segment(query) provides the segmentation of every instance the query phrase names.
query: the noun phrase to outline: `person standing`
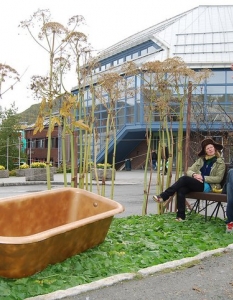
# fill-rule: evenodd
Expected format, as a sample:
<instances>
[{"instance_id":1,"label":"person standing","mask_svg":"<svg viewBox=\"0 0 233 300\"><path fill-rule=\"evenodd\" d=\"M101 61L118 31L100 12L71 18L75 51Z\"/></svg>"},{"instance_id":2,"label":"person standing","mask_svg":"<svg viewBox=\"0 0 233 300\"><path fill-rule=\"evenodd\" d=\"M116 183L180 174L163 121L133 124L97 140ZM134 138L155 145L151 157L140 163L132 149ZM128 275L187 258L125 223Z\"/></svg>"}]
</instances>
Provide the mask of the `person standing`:
<instances>
[{"instance_id":1,"label":"person standing","mask_svg":"<svg viewBox=\"0 0 233 300\"><path fill-rule=\"evenodd\" d=\"M157 167L157 152L154 150L152 150L152 166L155 171Z\"/></svg>"},{"instance_id":2,"label":"person standing","mask_svg":"<svg viewBox=\"0 0 233 300\"><path fill-rule=\"evenodd\" d=\"M226 185L227 201L226 214L227 218L226 223L226 232L229 233L233 233L233 169L230 169L228 172L226 180Z\"/></svg>"},{"instance_id":3,"label":"person standing","mask_svg":"<svg viewBox=\"0 0 233 300\"><path fill-rule=\"evenodd\" d=\"M177 192L177 211L176 220L181 221L185 220L186 194L192 191L201 192L210 192L214 188L220 189L221 185L220 184L224 176L226 166L223 158L221 157L220 152L223 148L222 144L216 143L212 138L207 138L201 142L201 150L198 154L199 157L193 165L187 169L187 175L180 177L175 183L160 194L153 196L153 200L159 203L165 202L172 196Z\"/></svg>"},{"instance_id":4,"label":"person standing","mask_svg":"<svg viewBox=\"0 0 233 300\"><path fill-rule=\"evenodd\" d=\"M164 175L167 175L168 169L168 159L169 157L168 148L166 145L163 151L162 149L162 158L165 162L165 170Z\"/></svg>"}]
</instances>

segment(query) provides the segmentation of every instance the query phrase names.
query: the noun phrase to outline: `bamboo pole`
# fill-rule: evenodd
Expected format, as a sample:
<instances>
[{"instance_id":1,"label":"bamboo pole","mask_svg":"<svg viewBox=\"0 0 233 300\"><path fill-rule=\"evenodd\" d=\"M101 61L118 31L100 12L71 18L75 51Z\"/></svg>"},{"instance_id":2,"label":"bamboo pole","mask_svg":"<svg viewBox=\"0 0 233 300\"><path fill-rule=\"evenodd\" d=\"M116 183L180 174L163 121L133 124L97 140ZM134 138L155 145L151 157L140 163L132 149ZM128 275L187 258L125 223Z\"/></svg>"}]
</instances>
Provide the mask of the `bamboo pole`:
<instances>
[{"instance_id":1,"label":"bamboo pole","mask_svg":"<svg viewBox=\"0 0 233 300\"><path fill-rule=\"evenodd\" d=\"M188 163L189 159L188 160L189 153L190 135L190 127L191 109L191 103L192 87L192 83L190 80L188 83L188 95L187 110L186 133L185 153L185 168L184 172L186 175L188 167Z\"/></svg>"}]
</instances>

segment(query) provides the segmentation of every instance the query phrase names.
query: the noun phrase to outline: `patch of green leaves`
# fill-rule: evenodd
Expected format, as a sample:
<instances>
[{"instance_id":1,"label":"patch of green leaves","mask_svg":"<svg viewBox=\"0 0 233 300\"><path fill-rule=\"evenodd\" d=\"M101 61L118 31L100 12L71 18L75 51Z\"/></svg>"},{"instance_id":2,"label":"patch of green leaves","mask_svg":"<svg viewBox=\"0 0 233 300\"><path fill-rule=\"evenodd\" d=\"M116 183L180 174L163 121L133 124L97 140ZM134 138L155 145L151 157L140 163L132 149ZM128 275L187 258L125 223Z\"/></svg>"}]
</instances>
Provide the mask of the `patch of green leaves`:
<instances>
[{"instance_id":1,"label":"patch of green leaves","mask_svg":"<svg viewBox=\"0 0 233 300\"><path fill-rule=\"evenodd\" d=\"M233 235L225 233L225 225L223 221L218 219L205 222L204 217L197 214L190 215L185 222L177 222L174 220L175 216L172 212L161 215L137 216L132 216L125 218L115 218L111 225L105 241L101 245L80 254L67 259L64 262L49 266L41 272L30 277L16 280L0 278L0 291L1 299L10 300L19 300L34 296L46 294L58 290L63 290L75 286L95 281L116 274L128 272L137 272L139 269L186 257L192 257L204 251L225 247L233 242Z\"/></svg>"}]
</instances>

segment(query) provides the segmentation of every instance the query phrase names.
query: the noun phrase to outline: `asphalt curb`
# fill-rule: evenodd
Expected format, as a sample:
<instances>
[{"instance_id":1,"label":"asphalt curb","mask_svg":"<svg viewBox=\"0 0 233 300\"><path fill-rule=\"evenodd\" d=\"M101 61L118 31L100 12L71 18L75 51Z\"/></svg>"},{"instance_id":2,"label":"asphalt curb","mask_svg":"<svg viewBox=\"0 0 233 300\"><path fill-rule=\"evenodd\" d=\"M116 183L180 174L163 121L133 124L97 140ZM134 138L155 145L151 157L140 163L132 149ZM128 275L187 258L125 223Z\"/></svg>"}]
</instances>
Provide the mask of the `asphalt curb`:
<instances>
[{"instance_id":1,"label":"asphalt curb","mask_svg":"<svg viewBox=\"0 0 233 300\"><path fill-rule=\"evenodd\" d=\"M2 182L0 183L0 187L15 186L22 186L39 185L47 185L47 182L45 181L31 181L27 182ZM114 182L114 185L135 185L139 183L133 182ZM64 185L64 182L58 181L52 181L51 184L51 186L56 185ZM113 184L110 182L106 182L105 184L106 186L110 186ZM96 182L92 182L92 185L97 185L97 183ZM69 182L66 184L69 186L72 184ZM102 183L100 183L98 184L102 185ZM89 184L90 186L90 183Z\"/></svg>"},{"instance_id":2,"label":"asphalt curb","mask_svg":"<svg viewBox=\"0 0 233 300\"><path fill-rule=\"evenodd\" d=\"M24 300L56 300L74 296L90 291L91 291L116 284L116 283L137 278L144 277L160 272L170 269L172 270L178 267L188 264L200 261L211 256L225 252L228 250L233 250L233 243L224 248L220 248L203 252L193 257L180 259L146 268L142 269L135 273L125 273L116 275L87 284L80 285L66 290L60 290L48 294L27 298Z\"/></svg>"},{"instance_id":3,"label":"asphalt curb","mask_svg":"<svg viewBox=\"0 0 233 300\"><path fill-rule=\"evenodd\" d=\"M21 186L38 185L45 185L48 183L44 181L31 181L29 182L2 182L0 183L0 187L13 186ZM52 184L58 185L62 185L65 183L61 182L53 182L50 184L54 185Z\"/></svg>"}]
</instances>

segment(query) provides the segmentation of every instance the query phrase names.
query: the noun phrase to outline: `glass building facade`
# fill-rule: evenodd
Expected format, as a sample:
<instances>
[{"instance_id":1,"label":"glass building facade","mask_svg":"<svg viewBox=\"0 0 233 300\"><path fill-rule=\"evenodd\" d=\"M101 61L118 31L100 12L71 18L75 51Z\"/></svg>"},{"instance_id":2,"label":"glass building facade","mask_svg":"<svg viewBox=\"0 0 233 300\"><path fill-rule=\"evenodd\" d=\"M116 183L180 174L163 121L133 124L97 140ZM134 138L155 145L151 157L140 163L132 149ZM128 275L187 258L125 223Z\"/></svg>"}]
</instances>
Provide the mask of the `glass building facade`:
<instances>
[{"instance_id":1,"label":"glass building facade","mask_svg":"<svg viewBox=\"0 0 233 300\"><path fill-rule=\"evenodd\" d=\"M204 132L232 131L233 123L233 72L231 68L233 61L233 25L231 17L233 13L233 6L200 6L192 10L170 19L134 35L105 50L100 54L99 65L93 72L95 77L111 70L116 73L124 63L132 61L140 67L144 63L179 56L190 68L197 71L206 68L210 69L212 73L210 77L195 88L192 93L191 102L191 132L198 128ZM116 102L115 109L118 148L122 154L118 156L118 160L123 160L137 143L133 143L133 138L139 142L144 140L145 131L148 123L146 109L148 103L141 90L143 83L143 74L127 77L127 90L132 92L123 93ZM100 162L103 158L103 150L105 149L107 112L103 104L96 99L95 120L95 127L99 134L97 149L98 153L97 158ZM154 137L155 148L160 127L159 114L154 110L151 125ZM88 87L85 92L85 105L88 110L92 105L92 95ZM177 111L176 104L174 103L174 113L172 126L174 131L178 130ZM186 109L185 107L184 124L184 133L186 130ZM104 98L109 101L107 94L102 93ZM110 153L112 145L110 141L109 148ZM78 91L74 89L74 94ZM189 28L192 23L192 29Z\"/></svg>"}]
</instances>

